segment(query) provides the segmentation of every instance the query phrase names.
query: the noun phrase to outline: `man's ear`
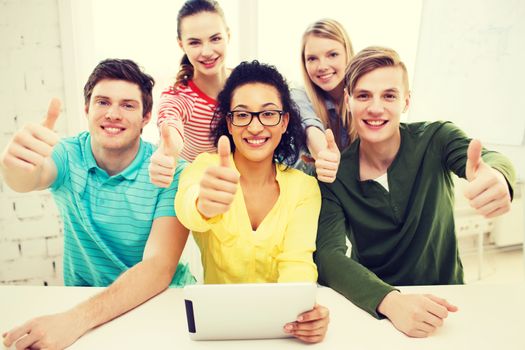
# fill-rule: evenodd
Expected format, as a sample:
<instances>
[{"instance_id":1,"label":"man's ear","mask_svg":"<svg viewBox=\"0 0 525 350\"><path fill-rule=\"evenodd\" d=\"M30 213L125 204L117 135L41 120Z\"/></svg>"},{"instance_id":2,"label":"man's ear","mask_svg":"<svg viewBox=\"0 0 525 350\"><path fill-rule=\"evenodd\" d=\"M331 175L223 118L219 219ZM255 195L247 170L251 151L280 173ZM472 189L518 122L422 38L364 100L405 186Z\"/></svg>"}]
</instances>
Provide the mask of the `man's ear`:
<instances>
[{"instance_id":1,"label":"man's ear","mask_svg":"<svg viewBox=\"0 0 525 350\"><path fill-rule=\"evenodd\" d=\"M405 101L405 105L403 109L403 113L407 112L409 108L410 104L411 97L411 93L409 90L406 94Z\"/></svg>"},{"instance_id":2,"label":"man's ear","mask_svg":"<svg viewBox=\"0 0 525 350\"><path fill-rule=\"evenodd\" d=\"M348 93L346 87L344 90L344 102L348 110L350 110L350 97Z\"/></svg>"},{"instance_id":3,"label":"man's ear","mask_svg":"<svg viewBox=\"0 0 525 350\"><path fill-rule=\"evenodd\" d=\"M181 40L179 39L177 39L178 44L180 48L184 51L183 49L183 45Z\"/></svg>"},{"instance_id":4,"label":"man's ear","mask_svg":"<svg viewBox=\"0 0 525 350\"><path fill-rule=\"evenodd\" d=\"M89 111L89 104L85 104L84 109L85 114L86 118L87 118Z\"/></svg>"},{"instance_id":5,"label":"man's ear","mask_svg":"<svg viewBox=\"0 0 525 350\"><path fill-rule=\"evenodd\" d=\"M142 125L142 127L144 127L150 122L151 118L151 112L147 112L149 113L145 113L147 114L143 116Z\"/></svg>"}]
</instances>

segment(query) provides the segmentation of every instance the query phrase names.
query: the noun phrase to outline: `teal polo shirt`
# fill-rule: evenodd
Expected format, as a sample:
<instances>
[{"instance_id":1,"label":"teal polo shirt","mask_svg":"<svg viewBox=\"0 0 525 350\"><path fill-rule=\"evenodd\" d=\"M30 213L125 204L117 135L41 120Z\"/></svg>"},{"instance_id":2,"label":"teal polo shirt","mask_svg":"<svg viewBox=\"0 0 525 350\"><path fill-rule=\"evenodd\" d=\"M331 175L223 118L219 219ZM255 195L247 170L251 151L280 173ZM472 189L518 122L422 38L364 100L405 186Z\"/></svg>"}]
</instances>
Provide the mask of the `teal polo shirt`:
<instances>
[{"instance_id":1,"label":"teal polo shirt","mask_svg":"<svg viewBox=\"0 0 525 350\"><path fill-rule=\"evenodd\" d=\"M64 139L54 147L52 157L57 168L57 176L50 188L59 210L64 226L64 247L63 268L65 285L74 286L107 286L114 282L118 276L142 260L144 250L154 219L165 216L175 216L174 199L178 185L179 176L186 164L183 160L179 160L173 182L169 188L160 188L150 183L148 168L151 156L155 149L153 145L142 140L135 158L129 166L118 174L110 176L97 165L91 147L91 138L89 132L83 132L76 136ZM187 264L179 263L171 285L180 287L195 282Z\"/></svg>"}]
</instances>

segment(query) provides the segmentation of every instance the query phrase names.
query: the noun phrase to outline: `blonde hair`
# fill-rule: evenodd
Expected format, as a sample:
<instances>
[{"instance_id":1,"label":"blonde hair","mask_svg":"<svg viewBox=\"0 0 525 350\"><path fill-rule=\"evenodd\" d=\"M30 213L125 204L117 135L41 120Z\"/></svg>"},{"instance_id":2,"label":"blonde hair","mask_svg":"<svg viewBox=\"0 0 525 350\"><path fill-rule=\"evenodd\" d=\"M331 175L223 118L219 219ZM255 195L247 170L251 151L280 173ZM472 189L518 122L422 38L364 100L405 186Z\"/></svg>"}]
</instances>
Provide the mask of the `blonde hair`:
<instances>
[{"instance_id":1,"label":"blonde hair","mask_svg":"<svg viewBox=\"0 0 525 350\"><path fill-rule=\"evenodd\" d=\"M403 81L407 93L409 90L408 73L405 64L401 61L400 57L396 51L389 48L377 46L371 46L362 50L352 59L345 72L345 88L350 96L351 96L359 79L364 75L376 69L384 67L400 67L403 72Z\"/></svg>"},{"instance_id":2,"label":"blonde hair","mask_svg":"<svg viewBox=\"0 0 525 350\"><path fill-rule=\"evenodd\" d=\"M344 28L340 23L332 19L321 19L308 26L303 35L301 49L301 68L306 92L312 104L313 109L322 122L325 127L332 128L338 128L338 124L334 126L331 124L327 108L325 104L325 92L311 81L306 69L305 52L305 48L308 37L312 36L334 40L342 44L346 53L347 63L351 60L354 54L352 44L349 37ZM357 137L351 122L351 117L344 101L341 101L338 113L342 121L343 126L347 129L350 143ZM342 140L335 140L340 148L347 145L341 145Z\"/></svg>"}]
</instances>

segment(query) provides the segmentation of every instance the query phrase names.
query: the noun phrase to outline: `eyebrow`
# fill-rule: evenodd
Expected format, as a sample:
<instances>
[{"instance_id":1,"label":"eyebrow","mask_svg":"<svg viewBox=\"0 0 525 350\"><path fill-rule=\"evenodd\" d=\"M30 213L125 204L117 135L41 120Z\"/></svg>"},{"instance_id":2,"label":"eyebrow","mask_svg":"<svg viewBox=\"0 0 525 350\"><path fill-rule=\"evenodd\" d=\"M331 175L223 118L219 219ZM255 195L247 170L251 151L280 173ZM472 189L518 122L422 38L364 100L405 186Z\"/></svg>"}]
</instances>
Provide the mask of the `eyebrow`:
<instances>
[{"instance_id":1,"label":"eyebrow","mask_svg":"<svg viewBox=\"0 0 525 350\"><path fill-rule=\"evenodd\" d=\"M399 90L396 88L390 88L388 89L387 89L383 92L392 92L399 93Z\"/></svg>"},{"instance_id":2,"label":"eyebrow","mask_svg":"<svg viewBox=\"0 0 525 350\"><path fill-rule=\"evenodd\" d=\"M189 41L199 41L201 40L200 38L196 38L190 37L184 40ZM219 32L216 33L211 35L210 34L209 38L213 38L214 37L219 36L222 34Z\"/></svg>"},{"instance_id":3,"label":"eyebrow","mask_svg":"<svg viewBox=\"0 0 525 350\"><path fill-rule=\"evenodd\" d=\"M371 93L371 91L366 89L354 89L354 90L353 94L358 93ZM399 93L399 90L396 88L389 88L382 91L384 94L384 92L388 92L393 93L391 92L398 93Z\"/></svg>"},{"instance_id":4,"label":"eyebrow","mask_svg":"<svg viewBox=\"0 0 525 350\"><path fill-rule=\"evenodd\" d=\"M111 98L107 96L101 95L97 95L93 96L93 99L100 99L111 100ZM121 99L120 102L130 102L139 103L139 101L135 99Z\"/></svg>"},{"instance_id":5,"label":"eyebrow","mask_svg":"<svg viewBox=\"0 0 525 350\"><path fill-rule=\"evenodd\" d=\"M264 104L261 106L264 108L271 106L274 106L278 108L278 105L272 102L269 102ZM249 109L248 105L240 104L232 108L232 110L234 110L238 108Z\"/></svg>"}]
</instances>

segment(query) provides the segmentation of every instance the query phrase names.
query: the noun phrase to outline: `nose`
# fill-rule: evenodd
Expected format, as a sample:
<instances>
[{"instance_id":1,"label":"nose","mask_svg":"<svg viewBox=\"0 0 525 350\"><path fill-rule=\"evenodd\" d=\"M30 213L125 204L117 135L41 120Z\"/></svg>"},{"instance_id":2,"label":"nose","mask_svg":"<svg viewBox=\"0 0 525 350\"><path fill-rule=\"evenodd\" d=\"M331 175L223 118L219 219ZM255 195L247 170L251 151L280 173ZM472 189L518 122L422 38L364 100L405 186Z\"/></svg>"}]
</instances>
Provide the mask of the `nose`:
<instances>
[{"instance_id":1,"label":"nose","mask_svg":"<svg viewBox=\"0 0 525 350\"><path fill-rule=\"evenodd\" d=\"M107 109L105 117L106 116L107 119L116 120L122 119L121 118L119 111L119 106L114 104Z\"/></svg>"},{"instance_id":2,"label":"nose","mask_svg":"<svg viewBox=\"0 0 525 350\"><path fill-rule=\"evenodd\" d=\"M327 70L328 66L327 62L325 58L321 57L320 59L319 57L319 62L318 67L317 67L319 71L323 71Z\"/></svg>"},{"instance_id":3,"label":"nose","mask_svg":"<svg viewBox=\"0 0 525 350\"><path fill-rule=\"evenodd\" d=\"M206 42L204 42L202 48L202 55L205 56L211 56L213 54L213 50L211 44Z\"/></svg>"},{"instance_id":4,"label":"nose","mask_svg":"<svg viewBox=\"0 0 525 350\"><path fill-rule=\"evenodd\" d=\"M369 114L374 116L378 116L383 114L384 110L384 107L380 99L373 99L367 109Z\"/></svg>"},{"instance_id":5,"label":"nose","mask_svg":"<svg viewBox=\"0 0 525 350\"><path fill-rule=\"evenodd\" d=\"M254 116L248 126L248 131L251 133L256 134L260 132L264 129L264 127L261 123L258 118Z\"/></svg>"}]
</instances>

